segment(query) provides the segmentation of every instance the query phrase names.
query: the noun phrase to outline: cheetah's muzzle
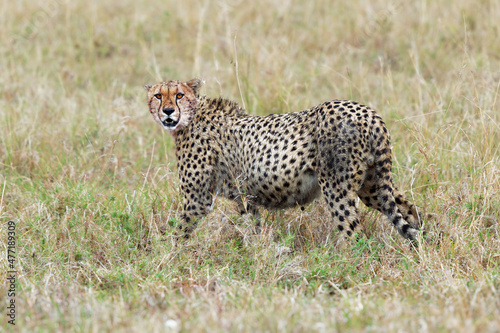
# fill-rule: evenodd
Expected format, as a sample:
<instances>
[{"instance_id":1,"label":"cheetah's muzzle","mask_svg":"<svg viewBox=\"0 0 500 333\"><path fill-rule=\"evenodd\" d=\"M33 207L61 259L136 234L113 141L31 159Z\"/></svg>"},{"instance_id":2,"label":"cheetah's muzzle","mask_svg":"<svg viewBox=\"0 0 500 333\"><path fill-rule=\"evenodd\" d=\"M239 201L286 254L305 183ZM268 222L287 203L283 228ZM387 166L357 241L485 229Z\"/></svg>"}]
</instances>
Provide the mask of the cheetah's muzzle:
<instances>
[{"instance_id":1,"label":"cheetah's muzzle","mask_svg":"<svg viewBox=\"0 0 500 333\"><path fill-rule=\"evenodd\" d=\"M167 117L161 121L164 127L169 128L174 128L179 122L179 120L176 120L171 117Z\"/></svg>"}]
</instances>

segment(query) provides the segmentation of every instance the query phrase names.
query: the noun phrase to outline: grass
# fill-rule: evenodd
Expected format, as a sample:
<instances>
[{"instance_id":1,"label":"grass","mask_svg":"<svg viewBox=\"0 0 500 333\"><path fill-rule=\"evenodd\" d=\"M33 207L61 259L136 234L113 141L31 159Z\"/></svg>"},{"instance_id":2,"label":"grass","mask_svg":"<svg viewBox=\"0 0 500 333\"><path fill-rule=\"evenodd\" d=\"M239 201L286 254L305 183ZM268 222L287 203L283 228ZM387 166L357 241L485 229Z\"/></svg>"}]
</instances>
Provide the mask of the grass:
<instances>
[{"instance_id":1,"label":"grass","mask_svg":"<svg viewBox=\"0 0 500 333\"><path fill-rule=\"evenodd\" d=\"M241 0L155 3L129 0L85 3L54 0L47 2L12 2L1 7L0 83L0 234L7 240L7 221L16 220L17 331L248 331L384 331L435 331L492 332L500 330L500 154L500 84L499 3L492 1L387 2L376 1L326 2L256 1L250 7ZM304 210L263 211L264 233L254 236L250 223L239 217L233 204L218 198L213 212L201 222L192 240L181 246L173 246L170 226L179 220L182 200L175 168L174 142L150 119L142 86L169 79L188 80L195 76L205 79L204 94L234 99L254 114L298 111L334 98L350 98L377 108L392 132L395 182L424 212L436 214L434 219L426 221L426 231L445 234L440 244L430 243L413 251L379 214L360 205L363 229L360 239L338 248L322 201L313 204ZM2 242L2 279L7 270L7 242ZM4 313L1 331L13 330ZM0 296L2 309L9 299L4 291Z\"/></svg>"}]
</instances>

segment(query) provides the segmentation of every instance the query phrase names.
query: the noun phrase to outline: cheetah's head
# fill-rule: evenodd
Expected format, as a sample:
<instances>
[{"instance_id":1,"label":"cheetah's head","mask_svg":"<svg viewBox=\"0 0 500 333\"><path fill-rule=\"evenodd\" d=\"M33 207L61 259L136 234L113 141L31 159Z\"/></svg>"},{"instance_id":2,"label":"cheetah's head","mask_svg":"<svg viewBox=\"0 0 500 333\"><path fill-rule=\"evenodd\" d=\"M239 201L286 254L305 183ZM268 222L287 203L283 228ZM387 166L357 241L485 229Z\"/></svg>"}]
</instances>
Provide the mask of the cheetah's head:
<instances>
[{"instance_id":1,"label":"cheetah's head","mask_svg":"<svg viewBox=\"0 0 500 333\"><path fill-rule=\"evenodd\" d=\"M168 131L175 137L177 133L189 124L195 113L199 88L202 84L201 80L195 78L189 82L173 81L162 82L152 86L145 85L145 89L147 90L149 109L155 121L161 125L164 129Z\"/></svg>"}]
</instances>

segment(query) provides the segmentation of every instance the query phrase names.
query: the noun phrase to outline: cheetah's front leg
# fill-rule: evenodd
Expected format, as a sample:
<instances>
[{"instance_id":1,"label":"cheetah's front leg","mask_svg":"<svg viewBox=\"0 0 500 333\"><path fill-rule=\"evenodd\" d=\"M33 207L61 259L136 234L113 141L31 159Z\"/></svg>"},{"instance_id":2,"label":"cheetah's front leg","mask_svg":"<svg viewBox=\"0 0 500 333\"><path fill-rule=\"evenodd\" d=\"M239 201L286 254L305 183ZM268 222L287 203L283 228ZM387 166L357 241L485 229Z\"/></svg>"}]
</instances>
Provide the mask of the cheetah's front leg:
<instances>
[{"instance_id":1,"label":"cheetah's front leg","mask_svg":"<svg viewBox=\"0 0 500 333\"><path fill-rule=\"evenodd\" d=\"M245 202L244 204L242 200L236 200L238 204L238 210L243 219L246 219L255 223L255 233L260 233L261 228L260 230L261 225L260 216L258 207L252 204L247 202L245 206Z\"/></svg>"},{"instance_id":2,"label":"cheetah's front leg","mask_svg":"<svg viewBox=\"0 0 500 333\"><path fill-rule=\"evenodd\" d=\"M175 233L179 237L188 238L197 225L197 220L203 217L209 213L211 209L213 201L213 196L211 192L213 176L211 170L206 165L204 169L196 173L200 175L198 179L193 178L191 172L180 172L181 186L184 201L183 208L183 212L181 217L182 221L177 227L178 231Z\"/></svg>"},{"instance_id":3,"label":"cheetah's front leg","mask_svg":"<svg viewBox=\"0 0 500 333\"><path fill-rule=\"evenodd\" d=\"M211 194L207 191L200 191L197 189L191 188L187 186L183 186L184 199L183 212L181 216L181 222L177 226L178 232L176 232L177 237L182 237L187 239L196 227L198 219L202 218L209 213L212 203L213 199ZM200 197L193 196L190 194L194 192L195 193L200 193Z\"/></svg>"}]
</instances>

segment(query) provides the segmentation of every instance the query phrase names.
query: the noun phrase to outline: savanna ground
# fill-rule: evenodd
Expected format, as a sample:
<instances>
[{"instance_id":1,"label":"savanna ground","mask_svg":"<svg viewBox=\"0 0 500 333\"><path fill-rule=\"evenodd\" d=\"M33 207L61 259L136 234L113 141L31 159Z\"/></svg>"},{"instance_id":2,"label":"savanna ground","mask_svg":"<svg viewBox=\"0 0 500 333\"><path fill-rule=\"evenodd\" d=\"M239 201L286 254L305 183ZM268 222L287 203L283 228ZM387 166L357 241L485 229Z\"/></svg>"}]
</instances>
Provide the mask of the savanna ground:
<instances>
[{"instance_id":1,"label":"savanna ground","mask_svg":"<svg viewBox=\"0 0 500 333\"><path fill-rule=\"evenodd\" d=\"M50 1L6 1L0 8L0 98L1 274L4 282L7 270L7 221L16 221L16 327L7 324L7 291L1 293L2 330L103 332L108 331L364 331L427 331L500 332L500 111L500 2L468 0L448 1L255 1L250 4L240 0L164 2L131 1ZM182 204L176 172L173 141L148 115L143 85L169 79L188 80L195 76L205 79L203 94L228 97L244 105L250 113L261 115L301 110L334 98L352 99L378 109L392 132L395 182L402 191L434 219L426 219L425 230L443 238L414 249L394 231L382 215L360 205L363 233L345 247L334 246L335 235L322 200L304 210L262 211L263 233L255 236L249 222L239 217L232 203L218 198L213 212L202 221L191 241L175 248L169 227L178 221Z\"/></svg>"}]
</instances>

